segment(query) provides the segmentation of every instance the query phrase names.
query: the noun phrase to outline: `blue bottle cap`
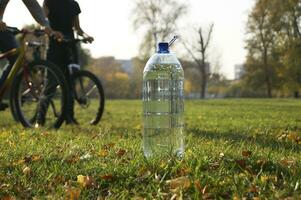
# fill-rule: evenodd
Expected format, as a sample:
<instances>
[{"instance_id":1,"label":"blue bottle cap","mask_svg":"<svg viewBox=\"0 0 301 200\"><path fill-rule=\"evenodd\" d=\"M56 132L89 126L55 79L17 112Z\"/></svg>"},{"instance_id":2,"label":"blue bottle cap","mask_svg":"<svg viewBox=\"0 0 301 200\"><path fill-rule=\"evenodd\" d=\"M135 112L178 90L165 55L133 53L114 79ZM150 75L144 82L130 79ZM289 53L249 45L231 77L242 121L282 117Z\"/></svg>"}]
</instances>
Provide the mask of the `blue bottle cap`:
<instances>
[{"instance_id":1,"label":"blue bottle cap","mask_svg":"<svg viewBox=\"0 0 301 200\"><path fill-rule=\"evenodd\" d=\"M158 45L158 53L169 53L169 44L166 42L160 42Z\"/></svg>"}]
</instances>

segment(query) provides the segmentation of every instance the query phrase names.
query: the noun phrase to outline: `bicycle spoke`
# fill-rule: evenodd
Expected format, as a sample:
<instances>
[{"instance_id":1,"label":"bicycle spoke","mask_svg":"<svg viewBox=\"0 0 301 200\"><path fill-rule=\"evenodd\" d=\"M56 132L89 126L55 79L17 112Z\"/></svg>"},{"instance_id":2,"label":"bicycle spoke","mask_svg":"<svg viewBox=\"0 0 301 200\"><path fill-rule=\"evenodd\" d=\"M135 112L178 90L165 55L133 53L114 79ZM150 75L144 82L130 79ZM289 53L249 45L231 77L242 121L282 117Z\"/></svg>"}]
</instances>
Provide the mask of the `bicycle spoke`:
<instances>
[{"instance_id":1,"label":"bicycle spoke","mask_svg":"<svg viewBox=\"0 0 301 200\"><path fill-rule=\"evenodd\" d=\"M86 94L86 96L89 96L96 88L97 90L97 86L95 84Z\"/></svg>"}]
</instances>

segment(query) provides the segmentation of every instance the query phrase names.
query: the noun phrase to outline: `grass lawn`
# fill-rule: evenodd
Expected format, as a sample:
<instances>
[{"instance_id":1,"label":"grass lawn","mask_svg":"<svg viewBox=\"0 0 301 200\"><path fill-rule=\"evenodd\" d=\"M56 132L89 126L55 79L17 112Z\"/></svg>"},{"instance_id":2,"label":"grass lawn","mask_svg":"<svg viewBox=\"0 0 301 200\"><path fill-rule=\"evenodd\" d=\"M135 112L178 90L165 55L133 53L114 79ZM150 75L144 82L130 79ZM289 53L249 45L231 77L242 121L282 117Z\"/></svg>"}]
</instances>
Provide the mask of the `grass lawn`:
<instances>
[{"instance_id":1,"label":"grass lawn","mask_svg":"<svg viewBox=\"0 0 301 200\"><path fill-rule=\"evenodd\" d=\"M141 101L113 101L107 100L106 109L103 119L99 125L94 127L64 126L59 131L49 130L26 130L14 122L8 111L0 113L0 198L35 199L112 199L241 199L301 199L301 101L293 100L222 100L186 101L185 108L186 144L185 157L181 160L174 158L147 160L143 157L141 145L142 140L141 129Z\"/></svg>"}]
</instances>

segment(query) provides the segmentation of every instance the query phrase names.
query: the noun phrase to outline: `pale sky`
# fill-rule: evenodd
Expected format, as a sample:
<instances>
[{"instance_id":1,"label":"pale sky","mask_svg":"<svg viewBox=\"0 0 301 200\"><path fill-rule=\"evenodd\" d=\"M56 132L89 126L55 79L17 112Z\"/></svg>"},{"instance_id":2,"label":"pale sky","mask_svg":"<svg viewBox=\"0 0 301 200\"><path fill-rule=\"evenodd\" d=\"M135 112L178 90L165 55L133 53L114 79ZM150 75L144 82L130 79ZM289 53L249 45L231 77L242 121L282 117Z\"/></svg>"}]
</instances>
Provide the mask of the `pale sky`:
<instances>
[{"instance_id":1,"label":"pale sky","mask_svg":"<svg viewBox=\"0 0 301 200\"><path fill-rule=\"evenodd\" d=\"M219 60L221 67L220 71L229 78L234 78L234 65L243 63L246 52L244 49L245 32L245 28L248 14L254 4L254 0L187 0L190 6L188 14L184 17L180 27L179 33L183 34L184 40L192 31L191 26L206 26L211 23L215 23L213 38L209 52L210 60ZM81 7L82 12L80 16L81 23L84 31L91 35L95 38L95 42L91 45L85 47L90 49L93 57L107 56L111 55L119 59L130 59L138 54L139 43L142 39L142 35L133 30L130 18L130 14L132 6L132 0L78 0ZM11 0L4 16L4 20L8 25L13 26L21 27L25 24L35 23L26 8L20 0ZM184 52L178 52L180 58ZM181 48L180 42L176 49ZM39 3L42 4L43 0L39 0Z\"/></svg>"}]
</instances>

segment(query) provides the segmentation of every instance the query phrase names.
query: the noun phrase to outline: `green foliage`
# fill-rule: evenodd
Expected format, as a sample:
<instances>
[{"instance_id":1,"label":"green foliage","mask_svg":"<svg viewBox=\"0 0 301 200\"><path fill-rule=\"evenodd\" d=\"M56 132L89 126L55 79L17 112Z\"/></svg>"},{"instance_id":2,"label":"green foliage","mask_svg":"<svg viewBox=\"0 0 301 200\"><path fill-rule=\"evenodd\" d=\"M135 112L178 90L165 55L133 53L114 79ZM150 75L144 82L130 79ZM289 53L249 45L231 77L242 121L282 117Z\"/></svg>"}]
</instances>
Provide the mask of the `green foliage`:
<instances>
[{"instance_id":1,"label":"green foliage","mask_svg":"<svg viewBox=\"0 0 301 200\"><path fill-rule=\"evenodd\" d=\"M142 139L141 120L142 106L141 101L116 101L108 100L104 117L99 125L90 127L70 126L64 126L59 130L34 130L24 129L13 121L8 111L0 114L0 198L35 199L87 199L166 199L176 198L191 199L256 199L300 199L301 191L300 183L301 177L301 143L300 110L301 102L293 100L237 100L187 101L185 105L186 149L184 159L171 158L147 160L143 157L141 145Z\"/></svg>"},{"instance_id":2,"label":"green foliage","mask_svg":"<svg viewBox=\"0 0 301 200\"><path fill-rule=\"evenodd\" d=\"M301 74L300 70L301 62L300 58L301 30L300 24L301 16L301 5L300 0L291 0L287 1L275 0L271 1L267 0L257 0L253 9L249 16L249 19L247 25L248 34L247 45L248 54L245 66L245 71L244 84L254 90L266 90L269 97L274 96L292 96L293 93L298 93L300 89L300 80Z\"/></svg>"}]
</instances>

